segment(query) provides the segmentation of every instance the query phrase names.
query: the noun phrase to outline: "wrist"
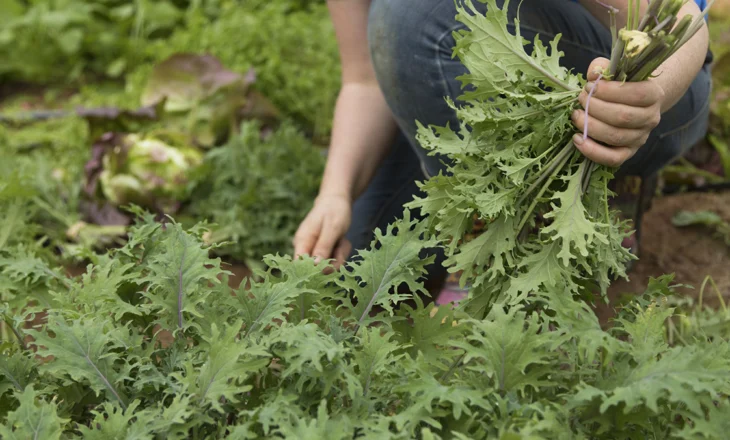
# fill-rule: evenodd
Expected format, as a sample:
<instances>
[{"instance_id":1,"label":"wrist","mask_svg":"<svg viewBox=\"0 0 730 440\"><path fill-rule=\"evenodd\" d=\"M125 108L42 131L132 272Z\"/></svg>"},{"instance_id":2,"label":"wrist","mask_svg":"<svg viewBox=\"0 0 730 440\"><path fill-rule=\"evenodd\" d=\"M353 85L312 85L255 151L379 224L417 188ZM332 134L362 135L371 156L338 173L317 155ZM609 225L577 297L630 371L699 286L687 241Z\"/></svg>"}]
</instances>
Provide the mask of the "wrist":
<instances>
[{"instance_id":1,"label":"wrist","mask_svg":"<svg viewBox=\"0 0 730 440\"><path fill-rule=\"evenodd\" d=\"M328 162L328 167L322 179L317 197L317 199L334 198L347 200L348 203L352 203L355 197L354 182L357 179L349 172L345 172L344 167L339 167L336 172L331 172L335 168Z\"/></svg>"},{"instance_id":2,"label":"wrist","mask_svg":"<svg viewBox=\"0 0 730 440\"><path fill-rule=\"evenodd\" d=\"M337 190L320 190L315 200L315 202L327 199L332 199L343 200L347 202L348 204L352 204L353 198L351 194L345 191Z\"/></svg>"}]
</instances>

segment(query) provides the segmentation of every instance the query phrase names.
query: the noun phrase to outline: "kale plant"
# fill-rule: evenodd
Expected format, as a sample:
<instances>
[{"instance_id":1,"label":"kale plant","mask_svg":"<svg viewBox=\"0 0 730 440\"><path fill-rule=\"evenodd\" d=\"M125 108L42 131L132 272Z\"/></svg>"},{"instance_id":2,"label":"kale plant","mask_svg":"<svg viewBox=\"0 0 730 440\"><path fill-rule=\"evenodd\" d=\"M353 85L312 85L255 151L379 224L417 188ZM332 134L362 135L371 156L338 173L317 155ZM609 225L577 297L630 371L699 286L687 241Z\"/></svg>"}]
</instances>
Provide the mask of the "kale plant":
<instances>
[{"instance_id":1,"label":"kale plant","mask_svg":"<svg viewBox=\"0 0 730 440\"><path fill-rule=\"evenodd\" d=\"M431 259L422 259L422 251L435 245L424 226L406 215L377 236L371 247L345 268L327 275L310 259L267 256L268 269L230 290L221 260L208 257L211 249L201 243L204 230L199 225L187 231L174 221L163 225L146 216L134 226L128 244L103 256L78 279L67 279L38 259L33 266L18 258L0 261L0 274L29 306L0 308L7 332L0 348L0 432L5 439L115 438L175 439L232 438L372 439L455 438L615 439L620 438L721 438L730 413L730 349L726 340L687 326L687 342L670 345L665 338L665 321L675 313L667 304L671 277L653 280L646 294L623 309L612 331L603 331L590 307L565 295L546 291L556 314L547 316L531 311L529 306L496 304L485 317L469 315L466 310L425 304L416 293L425 291L420 281ZM0 292L6 298L7 282Z\"/></svg>"}]
</instances>

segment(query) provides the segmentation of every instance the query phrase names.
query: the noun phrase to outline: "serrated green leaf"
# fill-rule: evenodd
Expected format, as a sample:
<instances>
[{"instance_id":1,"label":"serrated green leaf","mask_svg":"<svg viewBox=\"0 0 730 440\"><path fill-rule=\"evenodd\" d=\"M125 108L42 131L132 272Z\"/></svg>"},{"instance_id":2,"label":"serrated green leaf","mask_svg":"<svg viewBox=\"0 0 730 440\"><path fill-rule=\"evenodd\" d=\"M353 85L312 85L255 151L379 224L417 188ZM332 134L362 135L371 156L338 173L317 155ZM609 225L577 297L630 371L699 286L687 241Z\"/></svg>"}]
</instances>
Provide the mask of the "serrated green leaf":
<instances>
[{"instance_id":1,"label":"serrated green leaf","mask_svg":"<svg viewBox=\"0 0 730 440\"><path fill-rule=\"evenodd\" d=\"M178 380L185 385L186 390L192 397L192 405L209 406L212 410L222 413L226 412L220 403L224 401L235 403L240 395L250 390L251 385L244 385L244 381L254 372L266 366L269 362L267 353L260 350L256 350L238 339L241 326L241 322L237 322L219 329L215 324L212 325L210 337L206 338L207 347L200 355L200 364L195 365L190 361L185 368L185 373ZM244 362L239 360L246 351L251 358Z\"/></svg>"},{"instance_id":2,"label":"serrated green leaf","mask_svg":"<svg viewBox=\"0 0 730 440\"><path fill-rule=\"evenodd\" d=\"M486 14L482 15L473 5L472 0L464 0L465 7L457 6L457 20L467 26L469 31L457 31L455 52L470 73L461 77L462 82L472 85L476 90L464 94L461 99L486 101L491 97L505 94L520 97L520 89L515 90L515 86L526 80L538 82L561 91L573 91L577 89L578 83L559 62L561 54L557 49L558 35L551 44L552 53L548 54L541 43L536 43L537 48L530 57L524 50L527 41L521 36L518 19L514 19L516 34L511 34L508 30L508 0L499 8L494 0L486 0L487 8Z\"/></svg>"},{"instance_id":3,"label":"serrated green leaf","mask_svg":"<svg viewBox=\"0 0 730 440\"><path fill-rule=\"evenodd\" d=\"M564 266L568 266L572 260L588 257L590 248L594 241L599 241L608 245L607 237L600 232L601 225L587 217L587 213L582 201L583 193L581 180L583 168L585 164L579 168L571 175L565 178L567 185L564 191L555 192L551 199L559 201L559 206L553 203L553 210L544 217L552 219L552 223L542 229L541 233L553 241L560 241L561 249L558 255Z\"/></svg>"},{"instance_id":4,"label":"serrated green leaf","mask_svg":"<svg viewBox=\"0 0 730 440\"><path fill-rule=\"evenodd\" d=\"M38 393L29 385L24 391L15 394L21 405L14 411L9 413L6 419L0 427L0 437L9 440L25 440L30 439L59 440L68 421L59 417L57 411L57 405L53 403L48 403L39 398Z\"/></svg>"},{"instance_id":5,"label":"serrated green leaf","mask_svg":"<svg viewBox=\"0 0 730 440\"><path fill-rule=\"evenodd\" d=\"M144 308L151 314L155 314L157 323L163 328L177 331L184 331L194 325L196 320L201 317L197 306L206 301L209 293L199 287L208 283L217 284L221 281L216 277L223 271L220 267L220 259L209 258L209 251L201 245L200 241L182 229L181 225L174 223L167 225L165 230L161 232L149 257L145 276L140 279L140 283L148 283L150 287L142 294L150 301Z\"/></svg>"},{"instance_id":6,"label":"serrated green leaf","mask_svg":"<svg viewBox=\"0 0 730 440\"><path fill-rule=\"evenodd\" d=\"M471 285L476 287L485 282L493 281L497 276L506 275L506 271L514 262L513 252L516 244L517 232L514 217L501 216L487 226L486 230L473 240L461 246L459 252L454 256L448 259L445 264L450 267L449 272L462 272L461 283L462 287L466 284L467 280L471 281Z\"/></svg>"},{"instance_id":7,"label":"serrated green leaf","mask_svg":"<svg viewBox=\"0 0 730 440\"><path fill-rule=\"evenodd\" d=\"M69 321L55 313L48 316L48 322L43 330L32 332L40 356L53 356L49 361L41 365L40 371L62 377L66 376L72 379L86 384L97 394L105 394L109 400L118 402L125 409L129 402L124 389L124 381L130 378L130 373L134 366L124 359L117 350L126 348L119 342L125 339L124 334L130 331L124 327L115 328L105 324L97 318L89 316Z\"/></svg>"},{"instance_id":8,"label":"serrated green leaf","mask_svg":"<svg viewBox=\"0 0 730 440\"><path fill-rule=\"evenodd\" d=\"M411 219L410 212L406 210L403 218L388 226L386 232L376 231L371 249L358 251L357 259L347 265L340 271L344 278L336 280L340 286L353 294L356 303L347 300L346 304L356 323L356 328L360 328L371 321L370 314L374 306L379 306L392 314L393 305L411 296L397 293L396 289L402 285L407 286L411 293L426 292L425 288L417 280L426 273L425 267L433 261L434 257L422 258L423 251L436 245L435 240L426 237L424 229L417 221Z\"/></svg>"},{"instance_id":9,"label":"serrated green leaf","mask_svg":"<svg viewBox=\"0 0 730 440\"><path fill-rule=\"evenodd\" d=\"M501 393L515 392L524 394L527 389L536 390L551 383L547 378L550 370L547 366L554 354L550 346L553 339L552 335L542 332L542 328L535 316L529 317L517 307L512 307L506 313L501 306L495 306L485 320L480 321L474 320L469 322L471 331L464 341L455 341L454 345L464 350L464 363L468 369L489 377L494 389Z\"/></svg>"}]
</instances>

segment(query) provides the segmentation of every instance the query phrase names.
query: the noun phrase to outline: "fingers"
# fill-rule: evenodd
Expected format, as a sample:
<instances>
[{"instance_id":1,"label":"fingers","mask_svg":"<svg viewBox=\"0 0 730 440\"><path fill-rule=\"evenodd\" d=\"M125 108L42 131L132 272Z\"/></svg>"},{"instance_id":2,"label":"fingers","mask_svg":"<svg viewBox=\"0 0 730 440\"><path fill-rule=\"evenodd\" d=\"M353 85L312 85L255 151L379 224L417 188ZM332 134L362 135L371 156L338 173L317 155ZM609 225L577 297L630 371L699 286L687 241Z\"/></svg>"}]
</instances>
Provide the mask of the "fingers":
<instances>
[{"instance_id":1,"label":"fingers","mask_svg":"<svg viewBox=\"0 0 730 440\"><path fill-rule=\"evenodd\" d=\"M337 269L346 261L349 256L352 249L352 246L348 239L342 238L338 243L334 251L334 255L333 256L335 260L334 265Z\"/></svg>"},{"instance_id":2,"label":"fingers","mask_svg":"<svg viewBox=\"0 0 730 440\"><path fill-rule=\"evenodd\" d=\"M584 141L581 134L576 134L573 138L573 142L583 155L597 163L611 167L618 167L634 155L635 150L627 147L609 147L601 145L597 142L589 137Z\"/></svg>"},{"instance_id":3,"label":"fingers","mask_svg":"<svg viewBox=\"0 0 730 440\"><path fill-rule=\"evenodd\" d=\"M587 76L587 81L596 81L600 72L608 72L610 65L610 60L606 58L600 57L593 60L590 65L588 69Z\"/></svg>"},{"instance_id":4,"label":"fingers","mask_svg":"<svg viewBox=\"0 0 730 440\"><path fill-rule=\"evenodd\" d=\"M293 242L295 253L295 258L304 255L309 255L317 262L334 258L343 262L349 252L349 244L343 238L351 223L351 202L345 197L319 196L315 202L315 205L301 224L295 235ZM339 254L345 254L342 258ZM343 239L346 244L342 243Z\"/></svg>"},{"instance_id":5,"label":"fingers","mask_svg":"<svg viewBox=\"0 0 730 440\"><path fill-rule=\"evenodd\" d=\"M317 217L307 216L300 226L295 234L293 241L295 258L304 255L312 255L312 251L319 237L319 234L322 228L321 222Z\"/></svg>"},{"instance_id":6,"label":"fingers","mask_svg":"<svg viewBox=\"0 0 730 440\"><path fill-rule=\"evenodd\" d=\"M317 263L322 260L331 258L334 249L342 234L340 230L332 225L325 219L324 224L311 253Z\"/></svg>"},{"instance_id":7,"label":"fingers","mask_svg":"<svg viewBox=\"0 0 730 440\"><path fill-rule=\"evenodd\" d=\"M617 127L606 123L588 114L588 133L589 137L601 142L612 146L637 148L644 144L648 136L647 130L624 128ZM584 127L586 116L586 112L582 110L575 110L571 116L572 121L577 128L582 131Z\"/></svg>"},{"instance_id":8,"label":"fingers","mask_svg":"<svg viewBox=\"0 0 730 440\"><path fill-rule=\"evenodd\" d=\"M658 112L647 111L643 108L630 106L601 100L593 96L590 102L590 116L615 127L630 128L642 128L647 127L654 128L659 122L659 116ZM579 101L584 108L586 107L588 92L583 91L579 96ZM582 125L579 129L582 129Z\"/></svg>"},{"instance_id":9,"label":"fingers","mask_svg":"<svg viewBox=\"0 0 730 440\"><path fill-rule=\"evenodd\" d=\"M657 85L651 81L632 82L610 81L601 81L597 83L593 81L586 82L584 90L588 92L595 86L593 97L603 101L616 103L636 107L651 107L661 102L663 98L663 90Z\"/></svg>"}]
</instances>

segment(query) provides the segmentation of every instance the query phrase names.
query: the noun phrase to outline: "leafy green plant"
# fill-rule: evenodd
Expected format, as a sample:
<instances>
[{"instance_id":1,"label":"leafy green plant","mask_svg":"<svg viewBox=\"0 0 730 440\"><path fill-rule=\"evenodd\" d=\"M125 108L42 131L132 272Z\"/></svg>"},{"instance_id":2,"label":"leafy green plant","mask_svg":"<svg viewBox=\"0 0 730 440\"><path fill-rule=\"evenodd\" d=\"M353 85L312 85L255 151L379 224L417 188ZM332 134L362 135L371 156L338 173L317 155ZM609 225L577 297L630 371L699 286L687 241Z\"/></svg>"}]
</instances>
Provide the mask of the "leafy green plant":
<instances>
[{"instance_id":1,"label":"leafy green plant","mask_svg":"<svg viewBox=\"0 0 730 440\"><path fill-rule=\"evenodd\" d=\"M311 135L321 142L326 141L331 127L331 119L340 82L340 69L334 33L325 4L310 2L311 6L303 8L291 0L279 0L266 2L222 2L213 19L199 11L188 15L186 26L178 29L167 41L153 41L145 48L158 62L177 52L207 53L219 58L224 65L237 72L245 72L253 67L257 75L256 89L271 100L283 114L295 120ZM149 68L142 68L129 79L129 88L136 93L141 93Z\"/></svg>"},{"instance_id":2,"label":"leafy green plant","mask_svg":"<svg viewBox=\"0 0 730 440\"><path fill-rule=\"evenodd\" d=\"M331 117L340 81L338 56L334 35L325 4L311 0L239 1L215 0L190 1L114 0L40 0L30 3L13 1L0 4L0 17L0 78L6 81L19 81L45 85L63 82L80 88L80 94L71 100L71 105L137 107L155 64L179 53L211 54L235 71L243 73L252 68L257 72L256 90L271 99L284 115L295 120L321 143L326 142L331 128ZM105 78L115 79L111 83L99 81ZM119 82L122 76L126 85Z\"/></svg>"},{"instance_id":3,"label":"leafy green plant","mask_svg":"<svg viewBox=\"0 0 730 440\"><path fill-rule=\"evenodd\" d=\"M77 117L61 120L54 120L17 128L6 127L0 124L0 154L4 158L0 163L0 218L2 222L0 229L0 253L8 252L16 246L31 243L45 245L48 253L67 241L66 230L81 219L79 212L81 187L83 183L83 160L88 150L88 131L85 122ZM74 246L69 243L69 254L75 254Z\"/></svg>"},{"instance_id":4,"label":"leafy green plant","mask_svg":"<svg viewBox=\"0 0 730 440\"><path fill-rule=\"evenodd\" d=\"M672 219L673 225L681 227L702 225L710 228L730 247L730 223L722 219L717 213L710 211L689 211L683 210L676 213Z\"/></svg>"},{"instance_id":5,"label":"leafy green plant","mask_svg":"<svg viewBox=\"0 0 730 440\"><path fill-rule=\"evenodd\" d=\"M169 1L157 1L141 0L130 2L119 0L45 0L30 2L12 2L16 5L0 24L0 77L39 83L76 79L85 73L102 74L116 77L142 61L137 55L137 46L148 39L168 35L183 19L183 11Z\"/></svg>"},{"instance_id":6,"label":"leafy green plant","mask_svg":"<svg viewBox=\"0 0 730 440\"><path fill-rule=\"evenodd\" d=\"M218 254L232 257L253 266L259 263L261 257L269 253L287 252L291 251L291 238L299 223L309 210L318 190L320 177L324 167L323 150L314 146L290 123L286 123L272 132L262 135L260 122L244 122L239 133L225 145L207 153L204 164L192 195L182 214L193 219L206 219L215 225L207 239L214 243L229 243L216 249Z\"/></svg>"},{"instance_id":7,"label":"leafy green plant","mask_svg":"<svg viewBox=\"0 0 730 440\"><path fill-rule=\"evenodd\" d=\"M87 191L94 195L98 193L115 206L127 205L132 203L170 213L186 198L190 191L189 178L202 163L204 154L193 146L180 141L179 136L165 136L165 132L155 135L144 136L136 134L108 134L93 145L92 158L87 165Z\"/></svg>"},{"instance_id":8,"label":"leafy green plant","mask_svg":"<svg viewBox=\"0 0 730 440\"><path fill-rule=\"evenodd\" d=\"M16 266L12 278L25 281L26 298L45 305L47 315L32 329L22 324L38 308L3 310L9 338L0 347L0 430L5 438L22 438L42 432L45 438L95 438L112 434L124 438L589 438L600 439L635 438L709 438L724 427L730 407L724 394L730 392L730 354L727 342L698 334L686 344L668 345L663 327L674 313L665 300L671 292L670 277L654 280L645 295L622 311L612 331L603 331L589 306L559 292L544 292L557 312L550 317L521 306L494 305L485 318L470 316L465 309L426 305L413 293L426 290L419 281L429 260L421 258L423 251L436 243L406 211L404 218L376 236L372 246L346 267L326 275L312 260L267 256L268 271L260 271L230 294L226 271L201 242L205 230L198 226L186 231L174 221L161 225L148 216L134 226L128 244L100 258L81 279L52 277L51 267ZM462 365L454 369L454 361L461 357Z\"/></svg>"},{"instance_id":9,"label":"leafy green plant","mask_svg":"<svg viewBox=\"0 0 730 440\"><path fill-rule=\"evenodd\" d=\"M554 209L536 240L525 243L515 224L528 207L508 199L515 195L498 183L528 181L538 161L528 158L531 142L516 143L527 121L518 115L543 109L538 99L525 107L476 107L459 110L460 115L491 112L461 138L448 130L422 131L421 139L456 158L453 175L462 179L459 187L443 175L425 183L429 197L415 201L430 215L423 222L412 219L409 211L384 231L377 231L372 245L338 271L309 259L268 255L254 275L230 291L228 273L218 258L211 258L210 233L201 224L186 228L171 220L162 224L141 211L125 246L97 257L81 278L68 279L46 261L38 247L26 244L26 254L9 254L0 263L0 289L4 334L0 359L0 433L7 438L164 438L445 439L490 438L513 439L722 438L730 412L730 348L723 333L701 325L691 328L691 338L667 338L667 322L683 319L670 304L672 277L651 280L646 292L621 309L611 330L603 330L590 306L579 295L587 292L592 276L599 273L599 284L608 284L608 266L619 272L626 257L608 234L623 234L615 223L602 224L584 213L605 209L606 191L593 193L611 177L607 170L595 169L588 180L588 196L580 205L586 164L567 152L570 174L553 184ZM229 146L208 153L220 177L200 184L200 199L241 183L242 168L253 172L277 163L274 139L297 139L296 132L283 130L262 141L260 127L250 123ZM425 304L422 279L433 258L424 258L425 251L437 246L446 247L451 267L462 266L472 287L468 300L454 307ZM475 35L461 34L460 49L484 50L467 42L486 30L517 54L523 42L507 35L502 13L491 0L489 16L459 15L476 23ZM527 77L530 66L546 64L558 75L557 61L538 45L537 56L522 59L524 87L512 90L526 99L543 91ZM503 135L505 125L515 126L514 142L519 158L501 144L479 163L480 130ZM476 208L491 212L485 234L465 244L460 240ZM569 122L553 120L536 118L536 132L560 137ZM240 163L241 144L253 149L260 160ZM494 164L507 175L486 174L497 152L508 162ZM490 87L490 81L474 76L466 80ZM566 231L569 224L578 225L570 236ZM493 186L475 187L482 180ZM496 191L508 196L501 203Z\"/></svg>"}]
</instances>

